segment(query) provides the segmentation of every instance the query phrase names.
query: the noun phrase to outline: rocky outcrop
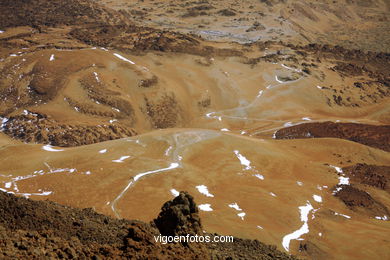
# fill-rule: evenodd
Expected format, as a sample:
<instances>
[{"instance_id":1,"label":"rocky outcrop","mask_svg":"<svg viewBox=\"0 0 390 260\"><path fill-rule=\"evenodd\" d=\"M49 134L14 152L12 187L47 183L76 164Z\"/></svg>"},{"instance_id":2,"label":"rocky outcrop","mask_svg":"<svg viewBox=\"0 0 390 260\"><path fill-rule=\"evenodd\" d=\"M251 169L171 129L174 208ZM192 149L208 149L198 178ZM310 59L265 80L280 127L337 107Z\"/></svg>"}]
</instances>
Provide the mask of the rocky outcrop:
<instances>
[{"instance_id":1,"label":"rocky outcrop","mask_svg":"<svg viewBox=\"0 0 390 260\"><path fill-rule=\"evenodd\" d=\"M380 126L354 123L344 123L324 122L319 123L308 123L296 125L278 130L275 134L276 139L286 139L309 138L339 138L349 140L369 146L387 151L390 151L390 125L382 125Z\"/></svg>"},{"instance_id":2,"label":"rocky outcrop","mask_svg":"<svg viewBox=\"0 0 390 260\"><path fill-rule=\"evenodd\" d=\"M196 205L192 196L185 192L181 192L174 200L166 202L163 206L159 215L154 221L154 222L162 235L173 236L191 234L189 235L201 234L203 233L200 219L198 213L198 209Z\"/></svg>"},{"instance_id":3,"label":"rocky outcrop","mask_svg":"<svg viewBox=\"0 0 390 260\"><path fill-rule=\"evenodd\" d=\"M181 192L178 197L164 204L162 211L154 222L150 224L138 221L120 220L99 214L90 209L78 209L67 207L49 201L35 201L0 192L0 259L41 259L45 258L86 259L238 259L295 259L295 258L279 251L274 247L266 245L256 240L246 240L235 238L233 243L193 243L189 244L175 243L161 244L154 239L161 233L166 234L200 234L202 230L197 208L192 196L185 192Z\"/></svg>"},{"instance_id":4,"label":"rocky outcrop","mask_svg":"<svg viewBox=\"0 0 390 260\"><path fill-rule=\"evenodd\" d=\"M390 166L385 166L371 165L360 163L355 165L343 168L344 174L349 177L351 181L370 186L390 192L390 184L389 186L390 178Z\"/></svg>"},{"instance_id":5,"label":"rocky outcrop","mask_svg":"<svg viewBox=\"0 0 390 260\"><path fill-rule=\"evenodd\" d=\"M374 198L368 193L355 187L352 185L337 185L336 187L338 190L335 195L338 198L350 209L361 213L366 214L372 217L383 216L388 216L389 212L386 206L385 206Z\"/></svg>"},{"instance_id":6,"label":"rocky outcrop","mask_svg":"<svg viewBox=\"0 0 390 260\"><path fill-rule=\"evenodd\" d=\"M49 144L62 147L70 147L90 144L133 136L137 134L135 130L118 124L98 125L67 124L61 123L46 116L41 114L26 111L25 114L13 116L4 120L1 126L0 130L4 133L13 138L27 142Z\"/></svg>"},{"instance_id":7,"label":"rocky outcrop","mask_svg":"<svg viewBox=\"0 0 390 260\"><path fill-rule=\"evenodd\" d=\"M69 0L65 1L57 0L50 1L44 0L33 0L29 1L19 0L5 0L0 2L0 28L23 26L39 27L46 26L71 25L86 24L99 23L103 20L111 24L124 23L124 18L120 13L104 8L93 1L89 0Z\"/></svg>"}]
</instances>

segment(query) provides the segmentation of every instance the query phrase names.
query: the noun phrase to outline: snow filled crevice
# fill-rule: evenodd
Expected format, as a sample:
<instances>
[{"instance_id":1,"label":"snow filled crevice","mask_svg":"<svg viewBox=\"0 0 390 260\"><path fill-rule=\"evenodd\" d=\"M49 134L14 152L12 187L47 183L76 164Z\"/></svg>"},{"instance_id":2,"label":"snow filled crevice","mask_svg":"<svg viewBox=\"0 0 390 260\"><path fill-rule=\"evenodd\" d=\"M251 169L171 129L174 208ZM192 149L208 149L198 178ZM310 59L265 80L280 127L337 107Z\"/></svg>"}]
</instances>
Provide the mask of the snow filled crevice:
<instances>
[{"instance_id":1,"label":"snow filled crevice","mask_svg":"<svg viewBox=\"0 0 390 260\"><path fill-rule=\"evenodd\" d=\"M310 202L308 200L306 204L307 205L300 206L299 209L300 215L300 219L303 224L299 229L283 237L282 244L285 250L289 252L289 247L291 240L296 240L298 239L303 235L309 232L308 217L309 213L314 209Z\"/></svg>"}]
</instances>

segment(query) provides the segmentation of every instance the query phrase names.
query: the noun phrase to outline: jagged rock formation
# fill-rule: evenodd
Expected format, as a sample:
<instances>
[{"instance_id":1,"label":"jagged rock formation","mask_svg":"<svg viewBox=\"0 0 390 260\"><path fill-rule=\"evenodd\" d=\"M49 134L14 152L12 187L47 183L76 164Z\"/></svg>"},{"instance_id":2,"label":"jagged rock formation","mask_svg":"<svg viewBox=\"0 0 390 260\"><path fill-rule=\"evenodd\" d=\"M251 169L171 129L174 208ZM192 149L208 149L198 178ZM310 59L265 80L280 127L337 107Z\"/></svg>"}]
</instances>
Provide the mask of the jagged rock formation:
<instances>
[{"instance_id":1,"label":"jagged rock formation","mask_svg":"<svg viewBox=\"0 0 390 260\"><path fill-rule=\"evenodd\" d=\"M166 202L163 206L159 215L154 221L159 230L162 235L173 236L184 235L188 234L193 235L198 234L202 234L202 227L200 219L198 213L198 209L196 205L192 196L185 192L181 192L174 200Z\"/></svg>"},{"instance_id":2,"label":"jagged rock formation","mask_svg":"<svg viewBox=\"0 0 390 260\"><path fill-rule=\"evenodd\" d=\"M218 243L205 244L199 243L188 245L177 243L162 244L155 241L155 237L160 233L153 223L149 224L137 221L115 219L96 213L91 209L76 209L45 201L35 201L28 199L15 197L14 195L0 192L0 258L4 259L39 258L91 259L223 259L235 257L250 259L296 259L279 251L274 247L267 246L257 241L237 239L236 242L225 245ZM196 204L188 193L182 192L175 199L164 204L162 211L156 221L160 229L171 234L182 234L186 232L193 234L200 232L200 220L197 214ZM170 222L166 229L162 228L159 224Z\"/></svg>"}]
</instances>

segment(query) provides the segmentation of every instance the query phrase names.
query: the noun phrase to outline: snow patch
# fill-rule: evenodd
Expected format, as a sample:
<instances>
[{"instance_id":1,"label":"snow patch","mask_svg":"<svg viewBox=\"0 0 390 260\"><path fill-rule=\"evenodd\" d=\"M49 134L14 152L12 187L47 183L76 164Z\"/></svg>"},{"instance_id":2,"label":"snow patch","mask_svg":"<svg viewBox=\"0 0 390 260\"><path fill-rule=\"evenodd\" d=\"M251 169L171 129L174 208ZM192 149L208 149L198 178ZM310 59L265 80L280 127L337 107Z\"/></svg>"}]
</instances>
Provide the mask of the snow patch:
<instances>
[{"instance_id":1,"label":"snow patch","mask_svg":"<svg viewBox=\"0 0 390 260\"><path fill-rule=\"evenodd\" d=\"M350 177L345 177L344 173L343 172L342 168L336 166L330 165L329 166L335 169L341 176L338 177L339 181L338 186L332 193L333 195L340 191L342 189L341 185L350 185L349 178Z\"/></svg>"},{"instance_id":2,"label":"snow patch","mask_svg":"<svg viewBox=\"0 0 390 260\"><path fill-rule=\"evenodd\" d=\"M171 189L170 191L173 196L175 197L179 196L180 193L178 193L180 192L175 189Z\"/></svg>"},{"instance_id":3,"label":"snow patch","mask_svg":"<svg viewBox=\"0 0 390 260\"><path fill-rule=\"evenodd\" d=\"M119 158L119 159L111 161L114 162L119 163L123 163L123 161L131 157L129 156L123 156Z\"/></svg>"},{"instance_id":4,"label":"snow patch","mask_svg":"<svg viewBox=\"0 0 390 260\"><path fill-rule=\"evenodd\" d=\"M387 221L388 219L388 218L386 215L382 217L378 216L375 217L376 219L381 220Z\"/></svg>"},{"instance_id":5,"label":"snow patch","mask_svg":"<svg viewBox=\"0 0 390 260\"><path fill-rule=\"evenodd\" d=\"M98 76L97 72L93 72L96 80L98 82L100 82L100 80Z\"/></svg>"},{"instance_id":6,"label":"snow patch","mask_svg":"<svg viewBox=\"0 0 390 260\"><path fill-rule=\"evenodd\" d=\"M210 193L209 192L207 186L203 185L199 185L195 187L197 188L197 190L201 193L208 197L214 197L214 195Z\"/></svg>"},{"instance_id":7,"label":"snow patch","mask_svg":"<svg viewBox=\"0 0 390 260\"><path fill-rule=\"evenodd\" d=\"M349 182L349 178L347 177L340 176L339 179L339 183L337 184L342 185L347 185L351 184Z\"/></svg>"},{"instance_id":8,"label":"snow patch","mask_svg":"<svg viewBox=\"0 0 390 260\"><path fill-rule=\"evenodd\" d=\"M3 129L5 125L9 120L8 118L0 118L1 120L0 130L4 130Z\"/></svg>"},{"instance_id":9,"label":"snow patch","mask_svg":"<svg viewBox=\"0 0 390 260\"><path fill-rule=\"evenodd\" d=\"M133 65L134 65L136 64L132 61L116 53L114 53L114 57L115 56L120 59Z\"/></svg>"},{"instance_id":10,"label":"snow patch","mask_svg":"<svg viewBox=\"0 0 390 260\"><path fill-rule=\"evenodd\" d=\"M322 197L318 195L313 195L313 199L317 202L321 203L322 201Z\"/></svg>"},{"instance_id":11,"label":"snow patch","mask_svg":"<svg viewBox=\"0 0 390 260\"><path fill-rule=\"evenodd\" d=\"M308 233L309 231L308 220L308 216L310 212L313 208L309 201L307 201L306 205L302 206L299 207L300 215L300 219L303 223L303 225L297 230L283 237L282 244L285 250L289 252L289 247L291 239L292 240L297 240L304 234Z\"/></svg>"},{"instance_id":12,"label":"snow patch","mask_svg":"<svg viewBox=\"0 0 390 260\"><path fill-rule=\"evenodd\" d=\"M155 173L166 171L177 168L181 165L178 163L171 163L169 167L157 169L157 170L148 171L146 172L140 173L133 177L133 179L129 181L129 182L127 185L117 197L112 201L111 206L112 211L114 212L117 217L120 217L115 208L116 202L123 197L123 196L131 186L141 178L144 176L149 175Z\"/></svg>"},{"instance_id":13,"label":"snow patch","mask_svg":"<svg viewBox=\"0 0 390 260\"><path fill-rule=\"evenodd\" d=\"M62 149L56 149L52 146L50 145L46 145L42 147L43 150L51 152L60 152L65 150Z\"/></svg>"},{"instance_id":14,"label":"snow patch","mask_svg":"<svg viewBox=\"0 0 390 260\"><path fill-rule=\"evenodd\" d=\"M344 214L343 214L335 212L334 213L335 215L344 217L345 218L349 219L352 217Z\"/></svg>"},{"instance_id":15,"label":"snow patch","mask_svg":"<svg viewBox=\"0 0 390 260\"><path fill-rule=\"evenodd\" d=\"M264 180L264 176L260 174L256 174L252 175L254 176L261 180Z\"/></svg>"},{"instance_id":16,"label":"snow patch","mask_svg":"<svg viewBox=\"0 0 390 260\"><path fill-rule=\"evenodd\" d=\"M329 165L330 167L335 169L338 173L342 174L343 173L342 168L332 165Z\"/></svg>"},{"instance_id":17,"label":"snow patch","mask_svg":"<svg viewBox=\"0 0 390 260\"><path fill-rule=\"evenodd\" d=\"M279 80L278 76L275 76L275 79L277 82L283 84L281 83L286 83L284 82L280 80Z\"/></svg>"},{"instance_id":18,"label":"snow patch","mask_svg":"<svg viewBox=\"0 0 390 260\"><path fill-rule=\"evenodd\" d=\"M246 214L245 212L240 212L242 213L238 213L237 216L239 216L243 221Z\"/></svg>"},{"instance_id":19,"label":"snow patch","mask_svg":"<svg viewBox=\"0 0 390 260\"><path fill-rule=\"evenodd\" d=\"M284 64L281 64L281 66L289 70L291 70L297 72L302 72L302 70L300 69L293 68L288 66Z\"/></svg>"},{"instance_id":20,"label":"snow patch","mask_svg":"<svg viewBox=\"0 0 390 260\"><path fill-rule=\"evenodd\" d=\"M142 177L146 175L147 175L158 172L165 171L177 168L180 166L178 163L171 163L169 167L156 170L146 172L142 173L139 174L134 177L134 181L136 181Z\"/></svg>"},{"instance_id":21,"label":"snow patch","mask_svg":"<svg viewBox=\"0 0 390 260\"><path fill-rule=\"evenodd\" d=\"M210 204L202 204L198 205L198 208L203 211L213 211L213 209L212 209Z\"/></svg>"},{"instance_id":22,"label":"snow patch","mask_svg":"<svg viewBox=\"0 0 390 260\"><path fill-rule=\"evenodd\" d=\"M234 152L239 160L240 160L241 165L245 166L245 170L249 170L253 168L250 166L251 162L245 157L241 154L240 154L238 150L234 150Z\"/></svg>"},{"instance_id":23,"label":"snow patch","mask_svg":"<svg viewBox=\"0 0 390 260\"><path fill-rule=\"evenodd\" d=\"M234 209L238 211L242 211L242 210L237 203L233 203L228 205L229 207Z\"/></svg>"}]
</instances>

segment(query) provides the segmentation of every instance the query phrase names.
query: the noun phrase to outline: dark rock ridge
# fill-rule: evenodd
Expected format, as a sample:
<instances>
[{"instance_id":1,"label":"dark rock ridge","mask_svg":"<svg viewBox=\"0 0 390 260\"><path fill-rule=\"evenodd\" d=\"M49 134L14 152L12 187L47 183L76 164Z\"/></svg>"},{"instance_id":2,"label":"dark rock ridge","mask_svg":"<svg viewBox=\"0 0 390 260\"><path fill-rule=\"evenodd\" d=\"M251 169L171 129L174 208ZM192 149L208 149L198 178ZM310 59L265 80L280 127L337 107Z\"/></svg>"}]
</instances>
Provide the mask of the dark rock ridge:
<instances>
[{"instance_id":1,"label":"dark rock ridge","mask_svg":"<svg viewBox=\"0 0 390 260\"><path fill-rule=\"evenodd\" d=\"M389 186L390 178L390 166L385 166L371 165L359 163L355 165L343 168L344 174L350 177L351 181L370 186L390 192L390 184Z\"/></svg>"},{"instance_id":2,"label":"dark rock ridge","mask_svg":"<svg viewBox=\"0 0 390 260\"><path fill-rule=\"evenodd\" d=\"M176 243L161 244L155 241L155 237L161 233L166 234L203 234L196 204L191 196L185 192L181 192L179 196L163 205L162 211L154 222L150 224L132 220L116 219L96 213L91 209L77 209L64 206L48 201L35 201L0 192L0 259L32 259L57 258L74 259L276 259L295 259L295 258L279 251L273 246L266 245L256 240L251 240L235 238L234 243L192 243L188 244Z\"/></svg>"},{"instance_id":3,"label":"dark rock ridge","mask_svg":"<svg viewBox=\"0 0 390 260\"><path fill-rule=\"evenodd\" d=\"M332 189L335 197L339 199L351 210L376 218L390 215L389 211L384 200L374 190L383 190L389 192L389 187L388 182L390 178L390 166L386 166L370 165L362 163L359 163L355 165L344 167L342 175L349 178L350 184L348 185L337 185ZM383 220L387 220L387 218Z\"/></svg>"},{"instance_id":4,"label":"dark rock ridge","mask_svg":"<svg viewBox=\"0 0 390 260\"><path fill-rule=\"evenodd\" d=\"M0 130L11 137L26 142L40 143L63 147L70 147L90 144L133 136L137 134L135 130L119 125L115 125L111 124L107 125L91 125L69 124L60 123L43 115L29 112L25 114L13 116L3 123Z\"/></svg>"},{"instance_id":5,"label":"dark rock ridge","mask_svg":"<svg viewBox=\"0 0 390 260\"><path fill-rule=\"evenodd\" d=\"M45 0L32 0L28 1L24 0L2 0L0 3L0 29L19 26L29 26L37 28L44 26L72 25L87 24L94 24L99 23L103 20L111 24L124 23L124 17L117 12L102 7L93 1L89 0L68 0L64 1L60 0L53 0L49 1Z\"/></svg>"},{"instance_id":6,"label":"dark rock ridge","mask_svg":"<svg viewBox=\"0 0 390 260\"><path fill-rule=\"evenodd\" d=\"M305 123L285 128L278 130L275 134L276 139L286 139L309 138L339 138L363 144L369 146L387 151L390 151L390 125L372 125L353 123L345 123L323 122L320 123Z\"/></svg>"},{"instance_id":7,"label":"dark rock ridge","mask_svg":"<svg viewBox=\"0 0 390 260\"><path fill-rule=\"evenodd\" d=\"M338 198L350 209L373 217L380 216L388 216L389 212L386 206L385 206L380 202L374 198L368 193L355 187L352 185L337 185L336 187L340 189L335 195Z\"/></svg>"}]
</instances>

